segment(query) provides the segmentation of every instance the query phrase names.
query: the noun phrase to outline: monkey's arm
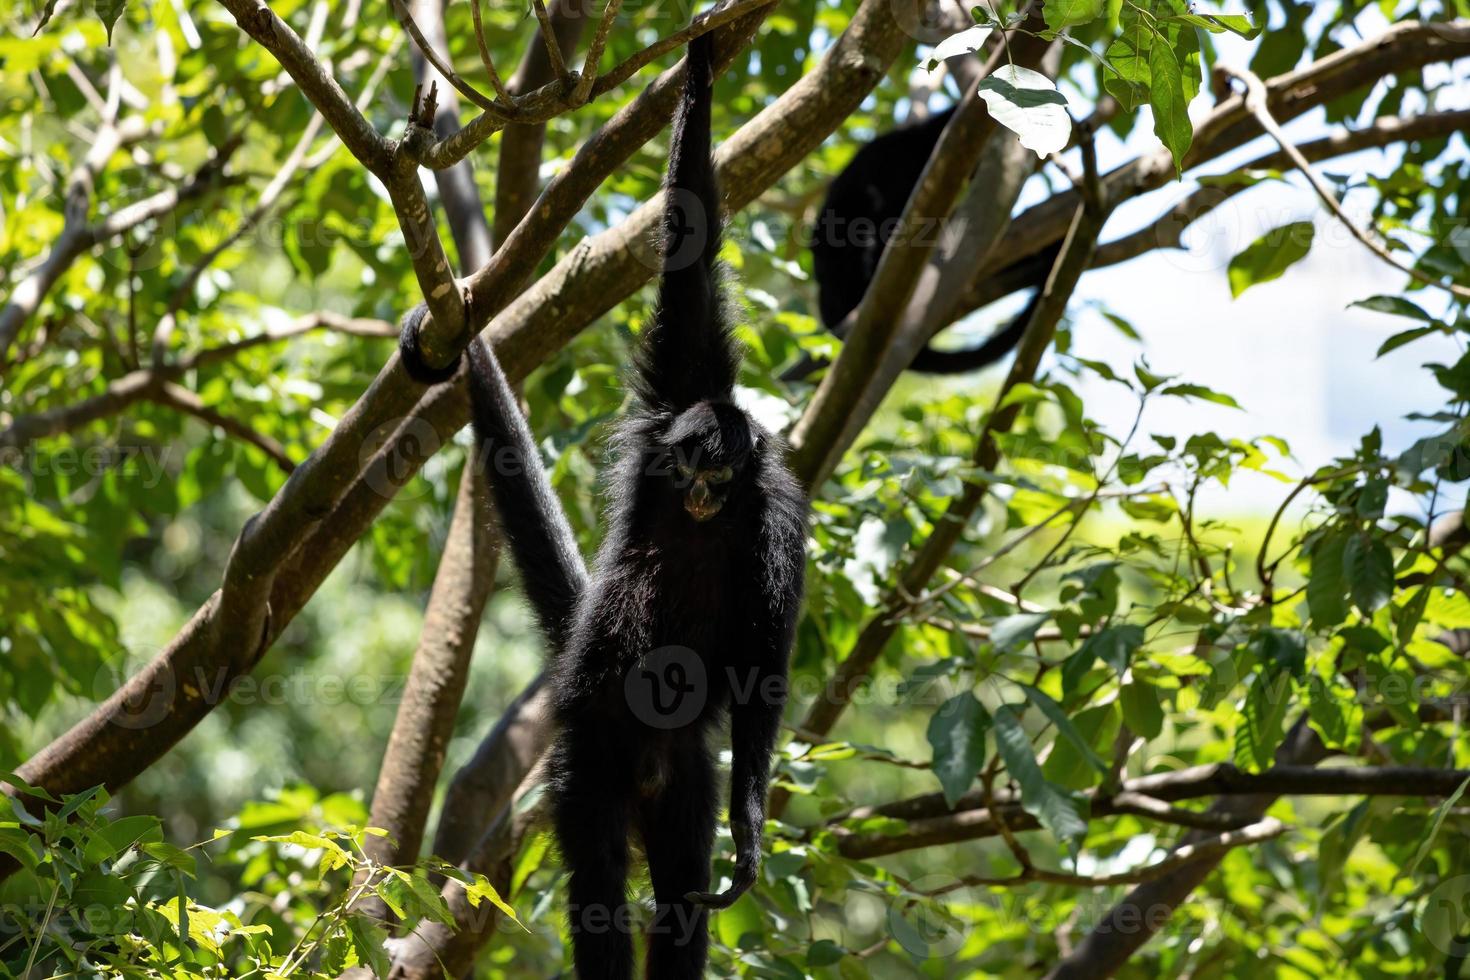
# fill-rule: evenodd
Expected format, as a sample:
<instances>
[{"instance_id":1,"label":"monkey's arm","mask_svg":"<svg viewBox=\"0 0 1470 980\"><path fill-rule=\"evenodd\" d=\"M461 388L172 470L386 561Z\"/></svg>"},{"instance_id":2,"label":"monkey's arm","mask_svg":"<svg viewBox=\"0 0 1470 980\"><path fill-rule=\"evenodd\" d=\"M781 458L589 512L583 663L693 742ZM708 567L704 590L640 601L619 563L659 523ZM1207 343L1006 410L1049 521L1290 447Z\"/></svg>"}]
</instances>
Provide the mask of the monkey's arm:
<instances>
[{"instance_id":1,"label":"monkey's arm","mask_svg":"<svg viewBox=\"0 0 1470 980\"><path fill-rule=\"evenodd\" d=\"M786 529L766 552L766 580L763 591L764 607L752 645L758 656L747 677L737 677L732 689L731 726L732 766L729 811L736 848L736 863L731 887L723 893L692 893L685 898L712 909L728 908L758 880L772 757L787 695L787 666L801 604L805 559L801 524Z\"/></svg>"},{"instance_id":2,"label":"monkey's arm","mask_svg":"<svg viewBox=\"0 0 1470 980\"><path fill-rule=\"evenodd\" d=\"M669 168L664 188L663 263L655 314L639 340L634 386L645 405L678 412L704 399L728 398L738 373L738 354L731 341L721 293L716 259L720 248L722 227L721 198L711 152L711 112L713 73L713 34L705 34L689 42L683 96L673 119Z\"/></svg>"},{"instance_id":3,"label":"monkey's arm","mask_svg":"<svg viewBox=\"0 0 1470 980\"><path fill-rule=\"evenodd\" d=\"M468 346L468 372L477 460L492 490L504 537L509 543L526 592L553 652L562 650L577 598L587 585L587 570L562 506L548 480L530 430L498 361L485 343L477 337ZM405 370L421 383L430 384L451 378L459 362L437 373L424 364L417 348L417 330L427 308L421 304L404 316L399 350Z\"/></svg>"}]
</instances>

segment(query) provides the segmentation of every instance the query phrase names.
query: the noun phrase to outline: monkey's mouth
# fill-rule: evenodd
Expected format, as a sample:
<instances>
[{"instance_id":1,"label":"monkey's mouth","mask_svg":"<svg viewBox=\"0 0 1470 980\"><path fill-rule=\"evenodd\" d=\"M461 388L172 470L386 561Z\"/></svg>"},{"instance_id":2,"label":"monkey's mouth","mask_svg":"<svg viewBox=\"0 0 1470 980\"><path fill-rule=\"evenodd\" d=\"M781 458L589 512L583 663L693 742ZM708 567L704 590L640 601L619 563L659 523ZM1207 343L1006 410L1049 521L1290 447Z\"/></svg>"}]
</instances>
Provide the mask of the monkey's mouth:
<instances>
[{"instance_id":1,"label":"monkey's mouth","mask_svg":"<svg viewBox=\"0 0 1470 980\"><path fill-rule=\"evenodd\" d=\"M699 502L690 497L686 497L684 504L686 510L694 520L701 522L708 520L717 514L721 508L723 502L710 498Z\"/></svg>"}]
</instances>

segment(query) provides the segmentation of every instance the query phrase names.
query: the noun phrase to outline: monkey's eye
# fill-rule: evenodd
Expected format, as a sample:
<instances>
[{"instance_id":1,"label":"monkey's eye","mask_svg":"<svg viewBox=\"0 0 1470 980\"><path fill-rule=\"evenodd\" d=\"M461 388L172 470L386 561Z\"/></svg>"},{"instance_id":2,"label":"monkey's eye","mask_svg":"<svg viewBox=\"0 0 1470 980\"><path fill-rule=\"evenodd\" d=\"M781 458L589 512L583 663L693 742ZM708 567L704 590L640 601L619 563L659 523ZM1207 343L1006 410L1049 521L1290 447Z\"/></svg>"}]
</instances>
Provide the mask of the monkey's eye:
<instances>
[{"instance_id":1,"label":"monkey's eye","mask_svg":"<svg viewBox=\"0 0 1470 980\"><path fill-rule=\"evenodd\" d=\"M730 481L733 477L733 471L731 467L726 466L710 474L711 481L715 483L725 483Z\"/></svg>"}]
</instances>

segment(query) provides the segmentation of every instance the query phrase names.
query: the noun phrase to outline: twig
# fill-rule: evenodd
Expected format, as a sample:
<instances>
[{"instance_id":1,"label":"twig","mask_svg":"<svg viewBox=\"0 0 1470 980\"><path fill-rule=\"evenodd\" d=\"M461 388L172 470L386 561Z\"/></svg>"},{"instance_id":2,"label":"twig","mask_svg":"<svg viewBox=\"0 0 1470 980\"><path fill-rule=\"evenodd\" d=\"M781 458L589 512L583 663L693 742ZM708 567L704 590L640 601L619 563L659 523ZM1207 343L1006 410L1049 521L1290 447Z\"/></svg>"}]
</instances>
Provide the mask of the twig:
<instances>
[{"instance_id":1,"label":"twig","mask_svg":"<svg viewBox=\"0 0 1470 980\"><path fill-rule=\"evenodd\" d=\"M595 32L583 65L581 76L577 83L572 101L572 105L578 105L586 101L591 95L593 83L596 81L598 66L610 29L621 7L622 0L607 0L607 6Z\"/></svg>"},{"instance_id":2,"label":"twig","mask_svg":"<svg viewBox=\"0 0 1470 980\"><path fill-rule=\"evenodd\" d=\"M422 55L457 91L470 101L489 113L504 117L505 108L481 92L457 74L452 67L426 39L402 0L391 0L396 19L412 39Z\"/></svg>"},{"instance_id":3,"label":"twig","mask_svg":"<svg viewBox=\"0 0 1470 980\"><path fill-rule=\"evenodd\" d=\"M1348 216L1331 190L1286 135L1271 113L1267 100L1267 90L1260 78L1248 69L1218 65L1216 70L1239 80L1245 87L1245 105L1261 126L1277 143L1307 180L1327 208L1352 235L1384 262L1421 283L1442 289L1462 301L1470 300L1470 288L1444 282L1439 278L1400 261L1365 228L1357 224Z\"/></svg>"},{"instance_id":4,"label":"twig","mask_svg":"<svg viewBox=\"0 0 1470 980\"><path fill-rule=\"evenodd\" d=\"M198 395L171 382L164 382L150 390L150 398L158 403L172 407L219 428L228 434L259 449L275 462L280 469L288 475L294 471L296 464L276 440L256 431L248 425L225 415L206 405Z\"/></svg>"},{"instance_id":5,"label":"twig","mask_svg":"<svg viewBox=\"0 0 1470 980\"><path fill-rule=\"evenodd\" d=\"M1117 874L1096 876L1079 875L1031 867L1024 868L1018 875L1007 878L994 878L979 876L966 876L939 888L921 893L933 897L969 887L1010 887L1031 882L1040 882L1069 886L1094 888L1136 884L1155 879L1178 868L1208 856L1217 855L1241 846L1257 844L1275 838L1287 830L1286 826L1274 818L1267 818L1238 830L1226 831L1214 837L1182 846L1154 864Z\"/></svg>"},{"instance_id":6,"label":"twig","mask_svg":"<svg viewBox=\"0 0 1470 980\"><path fill-rule=\"evenodd\" d=\"M480 0L470 0L474 31L481 60L497 96L501 101L508 102L511 98L510 94L506 89L495 67L487 44L483 26L480 5Z\"/></svg>"},{"instance_id":7,"label":"twig","mask_svg":"<svg viewBox=\"0 0 1470 980\"><path fill-rule=\"evenodd\" d=\"M540 26L540 35L545 46L548 60L557 79L564 84L568 79L568 74L564 58L557 42L555 29L543 0L533 0L533 7Z\"/></svg>"},{"instance_id":8,"label":"twig","mask_svg":"<svg viewBox=\"0 0 1470 980\"><path fill-rule=\"evenodd\" d=\"M282 167L262 191L254 208L242 218L237 227L196 262L172 293L169 303L154 332L151 344L150 361L156 367L161 366L166 359L169 342L177 323L179 311L192 295L195 287L203 274L220 256L254 228L276 203L289 182L302 165L307 151L321 130L325 117L315 112Z\"/></svg>"}]
</instances>

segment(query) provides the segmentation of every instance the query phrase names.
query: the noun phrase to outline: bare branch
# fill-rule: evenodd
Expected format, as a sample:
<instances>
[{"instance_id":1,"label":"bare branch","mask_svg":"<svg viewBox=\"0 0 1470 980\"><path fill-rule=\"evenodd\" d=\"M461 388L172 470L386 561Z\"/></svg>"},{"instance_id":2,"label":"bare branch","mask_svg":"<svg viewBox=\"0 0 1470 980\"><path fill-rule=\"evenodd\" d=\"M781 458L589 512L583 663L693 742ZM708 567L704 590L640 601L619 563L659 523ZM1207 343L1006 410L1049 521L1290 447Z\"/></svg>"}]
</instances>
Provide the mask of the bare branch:
<instances>
[{"instance_id":1,"label":"bare branch","mask_svg":"<svg viewBox=\"0 0 1470 980\"><path fill-rule=\"evenodd\" d=\"M276 440L258 432L244 423L229 417L206 405L197 394L170 382L162 382L147 389L148 398L195 417L208 424L217 427L229 435L261 450L287 475L294 471L296 464Z\"/></svg>"},{"instance_id":2,"label":"bare branch","mask_svg":"<svg viewBox=\"0 0 1470 980\"><path fill-rule=\"evenodd\" d=\"M533 8L540 24L539 36L555 79L564 80L568 77L562 46L558 42L557 32L543 0L533 0Z\"/></svg>"},{"instance_id":3,"label":"bare branch","mask_svg":"<svg viewBox=\"0 0 1470 980\"><path fill-rule=\"evenodd\" d=\"M505 109L460 77L449 63L425 37L402 0L391 0L393 11L398 22L411 37L420 53L431 63L439 74L462 95L477 106L493 114L502 114Z\"/></svg>"},{"instance_id":4,"label":"bare branch","mask_svg":"<svg viewBox=\"0 0 1470 980\"><path fill-rule=\"evenodd\" d=\"M507 124L500 141L496 181L493 239L497 246L505 240L524 217L538 194L546 123ZM579 0L555 0L548 14L540 0L536 0L541 25L537 36L527 48L519 68L510 83L510 89L518 95L563 77L565 70L561 52L574 50L586 22L586 5Z\"/></svg>"},{"instance_id":5,"label":"bare branch","mask_svg":"<svg viewBox=\"0 0 1470 980\"><path fill-rule=\"evenodd\" d=\"M568 91L564 80L556 80L521 95L514 96L511 111L506 116L485 112L423 152L420 162L431 170L453 165L509 123L541 123L585 102L577 100L575 91ZM758 11L771 7L775 0L735 0L729 6L706 14L679 33L685 43L691 38L753 15ZM590 97L598 97L620 84L656 57L650 51L666 52L677 47L666 38L630 58L592 86Z\"/></svg>"},{"instance_id":6,"label":"bare branch","mask_svg":"<svg viewBox=\"0 0 1470 980\"><path fill-rule=\"evenodd\" d=\"M381 178L386 171L389 159L387 144L348 97L328 71L314 56L304 41L261 0L220 0L221 4L232 13L242 29L274 56L359 161L370 171Z\"/></svg>"},{"instance_id":7,"label":"bare branch","mask_svg":"<svg viewBox=\"0 0 1470 980\"><path fill-rule=\"evenodd\" d=\"M593 84L597 76L598 66L610 29L621 7L622 0L606 0L606 8L595 32L583 65L582 72L574 91L573 104L579 104L586 101L590 97Z\"/></svg>"},{"instance_id":8,"label":"bare branch","mask_svg":"<svg viewBox=\"0 0 1470 980\"><path fill-rule=\"evenodd\" d=\"M509 101L510 95L500 77L488 48L484 31L480 6L480 0L470 0L474 31L481 60L498 98L503 101Z\"/></svg>"},{"instance_id":9,"label":"bare branch","mask_svg":"<svg viewBox=\"0 0 1470 980\"><path fill-rule=\"evenodd\" d=\"M365 853L382 865L410 864L419 858L426 821L466 683L482 612L493 587L498 555L488 494L479 467L472 461L464 467L452 519L430 595L419 642L372 795L370 825L388 830L389 838L372 837L364 842ZM384 918L385 908L374 910Z\"/></svg>"}]
</instances>

